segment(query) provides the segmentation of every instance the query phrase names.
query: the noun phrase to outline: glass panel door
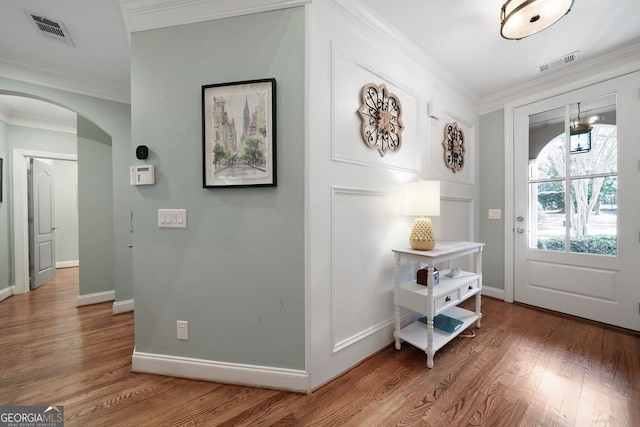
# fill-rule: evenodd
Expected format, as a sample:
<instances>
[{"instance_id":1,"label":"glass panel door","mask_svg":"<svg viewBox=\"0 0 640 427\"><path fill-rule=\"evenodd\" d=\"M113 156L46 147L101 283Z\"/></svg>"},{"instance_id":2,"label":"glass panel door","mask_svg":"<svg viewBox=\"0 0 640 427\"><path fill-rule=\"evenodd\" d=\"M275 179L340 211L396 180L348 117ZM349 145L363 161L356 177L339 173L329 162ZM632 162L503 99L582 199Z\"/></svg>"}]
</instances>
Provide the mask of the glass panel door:
<instances>
[{"instance_id":1,"label":"glass panel door","mask_svg":"<svg viewBox=\"0 0 640 427\"><path fill-rule=\"evenodd\" d=\"M529 116L529 180L530 220L529 247L543 250L615 256L617 252L617 194L617 147L616 94L608 94L534 114Z\"/></svg>"}]
</instances>

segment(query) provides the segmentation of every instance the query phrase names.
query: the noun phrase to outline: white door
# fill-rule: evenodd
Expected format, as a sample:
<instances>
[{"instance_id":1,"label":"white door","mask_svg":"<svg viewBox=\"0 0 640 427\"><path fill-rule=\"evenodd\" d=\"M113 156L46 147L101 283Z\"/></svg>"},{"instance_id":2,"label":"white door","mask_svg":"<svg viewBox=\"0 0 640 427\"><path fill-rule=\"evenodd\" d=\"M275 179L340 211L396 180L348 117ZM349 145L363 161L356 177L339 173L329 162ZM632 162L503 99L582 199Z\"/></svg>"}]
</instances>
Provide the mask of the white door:
<instances>
[{"instance_id":1,"label":"white door","mask_svg":"<svg viewBox=\"0 0 640 427\"><path fill-rule=\"evenodd\" d=\"M640 145L636 127L640 113L640 73L633 74L521 107L514 111L514 179L515 191L514 222L515 274L514 299L519 302L634 330L640 330Z\"/></svg>"},{"instance_id":2,"label":"white door","mask_svg":"<svg viewBox=\"0 0 640 427\"><path fill-rule=\"evenodd\" d=\"M31 282L32 290L55 278L56 273L55 264L55 237L53 195L53 167L42 161L31 159L32 183L31 193L33 200L33 235L31 252L33 256L33 276Z\"/></svg>"}]
</instances>

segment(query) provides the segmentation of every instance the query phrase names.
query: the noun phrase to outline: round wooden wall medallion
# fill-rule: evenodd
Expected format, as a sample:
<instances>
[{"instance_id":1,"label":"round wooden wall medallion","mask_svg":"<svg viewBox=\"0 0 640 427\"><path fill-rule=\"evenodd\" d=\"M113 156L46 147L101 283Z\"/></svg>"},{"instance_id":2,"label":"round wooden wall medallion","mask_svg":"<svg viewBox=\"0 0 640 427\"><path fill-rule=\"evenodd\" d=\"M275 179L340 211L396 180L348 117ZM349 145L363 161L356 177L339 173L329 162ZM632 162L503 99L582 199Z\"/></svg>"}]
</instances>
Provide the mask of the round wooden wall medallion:
<instances>
[{"instance_id":1,"label":"round wooden wall medallion","mask_svg":"<svg viewBox=\"0 0 640 427\"><path fill-rule=\"evenodd\" d=\"M401 105L399 99L393 94L389 93L384 84L378 86L372 83L364 85L361 91L361 105L358 111L360 117L362 121L361 131L361 135L364 142L369 148L377 149L381 156L385 155L387 151L395 152L399 150L401 146L401 135L403 128L401 117Z\"/></svg>"},{"instance_id":2,"label":"round wooden wall medallion","mask_svg":"<svg viewBox=\"0 0 640 427\"><path fill-rule=\"evenodd\" d=\"M444 126L444 138L442 144L444 151L444 161L446 166L451 169L454 173L462 169L464 165L465 146L464 145L464 134L462 129L458 127L457 123L450 123Z\"/></svg>"}]
</instances>

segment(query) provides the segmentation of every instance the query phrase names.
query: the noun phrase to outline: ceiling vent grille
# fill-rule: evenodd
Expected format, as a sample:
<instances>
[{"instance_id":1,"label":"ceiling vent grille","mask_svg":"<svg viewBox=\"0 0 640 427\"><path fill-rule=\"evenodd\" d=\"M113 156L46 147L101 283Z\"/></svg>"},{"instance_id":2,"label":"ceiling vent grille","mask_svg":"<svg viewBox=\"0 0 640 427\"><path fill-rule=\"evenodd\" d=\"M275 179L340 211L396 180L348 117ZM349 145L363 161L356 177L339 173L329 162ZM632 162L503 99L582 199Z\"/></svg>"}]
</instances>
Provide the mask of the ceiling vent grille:
<instances>
[{"instance_id":1,"label":"ceiling vent grille","mask_svg":"<svg viewBox=\"0 0 640 427\"><path fill-rule=\"evenodd\" d=\"M62 42L72 46L74 45L65 27L61 22L57 22L32 13L26 12L27 15L41 36Z\"/></svg>"},{"instance_id":2,"label":"ceiling vent grille","mask_svg":"<svg viewBox=\"0 0 640 427\"><path fill-rule=\"evenodd\" d=\"M558 59L539 66L539 72L545 72L557 68L561 66L567 65L578 60L579 58L579 51L575 51L568 54Z\"/></svg>"}]
</instances>

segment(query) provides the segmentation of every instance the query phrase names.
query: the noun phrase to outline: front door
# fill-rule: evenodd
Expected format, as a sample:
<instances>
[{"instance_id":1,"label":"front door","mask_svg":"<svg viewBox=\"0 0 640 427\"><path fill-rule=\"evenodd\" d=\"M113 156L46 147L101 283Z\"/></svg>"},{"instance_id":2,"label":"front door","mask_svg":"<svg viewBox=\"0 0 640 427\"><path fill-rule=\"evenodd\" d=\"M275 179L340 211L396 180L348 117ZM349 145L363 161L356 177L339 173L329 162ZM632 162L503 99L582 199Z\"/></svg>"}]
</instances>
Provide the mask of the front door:
<instances>
[{"instance_id":1,"label":"front door","mask_svg":"<svg viewBox=\"0 0 640 427\"><path fill-rule=\"evenodd\" d=\"M515 225L514 229L515 267L514 299L519 302L634 330L640 330L640 145L636 125L640 112L640 72L517 108L514 113Z\"/></svg>"},{"instance_id":2,"label":"front door","mask_svg":"<svg viewBox=\"0 0 640 427\"><path fill-rule=\"evenodd\" d=\"M53 180L53 167L45 162L35 159L31 159L32 183L31 193L32 197L32 228L33 232L31 253L33 260L33 271L31 281L31 288L34 289L55 278L56 273L55 264L55 242Z\"/></svg>"}]
</instances>

